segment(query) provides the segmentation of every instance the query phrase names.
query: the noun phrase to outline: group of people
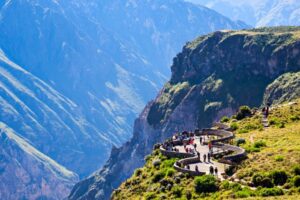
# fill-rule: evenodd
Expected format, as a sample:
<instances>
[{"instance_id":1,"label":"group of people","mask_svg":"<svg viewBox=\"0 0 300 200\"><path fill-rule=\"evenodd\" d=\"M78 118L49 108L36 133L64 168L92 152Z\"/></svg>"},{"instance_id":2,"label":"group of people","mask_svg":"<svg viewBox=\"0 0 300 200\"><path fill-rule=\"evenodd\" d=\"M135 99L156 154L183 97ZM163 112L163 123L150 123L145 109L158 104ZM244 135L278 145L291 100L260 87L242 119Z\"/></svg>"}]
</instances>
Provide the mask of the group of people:
<instances>
[{"instance_id":1,"label":"group of people","mask_svg":"<svg viewBox=\"0 0 300 200\"><path fill-rule=\"evenodd\" d=\"M196 134L192 132L183 131L185 132L175 134L170 140L166 141L163 145L164 149L168 150L169 151L179 152L179 149L175 147L176 142L180 141L183 145L185 152L188 153L197 154L198 157L200 162L202 162L201 160L201 156L200 152L197 151L197 143L196 145L194 136L196 135ZM211 161L213 150L212 152L213 147L212 143L209 141L210 142L206 143L208 145L209 153L207 154L203 154L203 162L206 163L206 162L211 163ZM218 171L217 167L210 166L209 169L209 173L213 175L217 175ZM201 145L205 145L205 136L200 136L199 139ZM199 172L199 169L197 164L195 167L195 171ZM190 170L190 165L186 165L185 168L189 170Z\"/></svg>"}]
</instances>

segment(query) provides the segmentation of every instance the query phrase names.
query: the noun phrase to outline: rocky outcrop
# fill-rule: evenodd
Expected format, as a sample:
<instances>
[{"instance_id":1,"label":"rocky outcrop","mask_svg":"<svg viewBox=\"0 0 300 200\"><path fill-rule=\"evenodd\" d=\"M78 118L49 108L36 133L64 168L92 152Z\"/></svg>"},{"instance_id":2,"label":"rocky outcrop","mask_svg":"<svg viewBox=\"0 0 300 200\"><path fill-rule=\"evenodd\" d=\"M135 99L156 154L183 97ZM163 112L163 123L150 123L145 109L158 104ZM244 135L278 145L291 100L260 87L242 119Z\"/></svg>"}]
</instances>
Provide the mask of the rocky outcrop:
<instances>
[{"instance_id":1,"label":"rocky outcrop","mask_svg":"<svg viewBox=\"0 0 300 200\"><path fill-rule=\"evenodd\" d=\"M34 200L39 199L59 200L65 198L74 184L79 180L77 175L63 167L50 158L39 151L35 148L27 141L16 133L4 123L0 122L0 181L0 195L1 199L9 200L22 199Z\"/></svg>"},{"instance_id":2,"label":"rocky outcrop","mask_svg":"<svg viewBox=\"0 0 300 200\"><path fill-rule=\"evenodd\" d=\"M264 96L263 104L266 105L268 104L275 105L281 104L285 102L290 102L300 97L300 72L296 72L298 73L287 73L279 77L267 87Z\"/></svg>"},{"instance_id":3,"label":"rocky outcrop","mask_svg":"<svg viewBox=\"0 0 300 200\"><path fill-rule=\"evenodd\" d=\"M170 82L165 85L155 100L149 103L136 121L134 128L134 135L130 142L112 152L109 160L103 169L97 172L89 178L77 184L73 189L69 197L71 199L108 199L112 190L132 174L135 168L140 167L144 164L144 156L151 153L154 144L163 141L179 130L192 130L209 126L215 121L219 120L224 115L233 114L239 106L246 104L250 106L259 106L262 101L265 88L279 75L286 72L300 70L299 53L300 45L299 34L300 28L282 28L245 30L236 32L230 31L216 32L199 38L184 47L182 53L177 55L172 66L172 76Z\"/></svg>"}]
</instances>

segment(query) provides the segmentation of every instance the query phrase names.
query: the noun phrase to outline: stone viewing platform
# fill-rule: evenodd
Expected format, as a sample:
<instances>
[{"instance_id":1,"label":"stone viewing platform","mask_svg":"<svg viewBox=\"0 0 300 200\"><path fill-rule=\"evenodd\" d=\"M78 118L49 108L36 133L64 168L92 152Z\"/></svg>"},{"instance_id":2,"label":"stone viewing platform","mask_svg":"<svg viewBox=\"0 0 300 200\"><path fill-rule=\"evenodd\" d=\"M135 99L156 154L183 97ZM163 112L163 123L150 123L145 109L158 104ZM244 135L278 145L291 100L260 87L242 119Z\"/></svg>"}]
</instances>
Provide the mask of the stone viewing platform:
<instances>
[{"instance_id":1,"label":"stone viewing platform","mask_svg":"<svg viewBox=\"0 0 300 200\"><path fill-rule=\"evenodd\" d=\"M181 159L174 164L174 168L178 171L189 174L192 176L200 176L206 174L212 174L223 180L226 176L225 170L231 166L235 166L238 162L246 157L246 152L244 149L237 146L231 145L232 141L234 138L234 134L227 125L220 123L215 123L213 128L209 129L197 130L193 132L183 132L175 135L166 141L160 146L160 150L163 155L170 158L179 158Z\"/></svg>"}]
</instances>

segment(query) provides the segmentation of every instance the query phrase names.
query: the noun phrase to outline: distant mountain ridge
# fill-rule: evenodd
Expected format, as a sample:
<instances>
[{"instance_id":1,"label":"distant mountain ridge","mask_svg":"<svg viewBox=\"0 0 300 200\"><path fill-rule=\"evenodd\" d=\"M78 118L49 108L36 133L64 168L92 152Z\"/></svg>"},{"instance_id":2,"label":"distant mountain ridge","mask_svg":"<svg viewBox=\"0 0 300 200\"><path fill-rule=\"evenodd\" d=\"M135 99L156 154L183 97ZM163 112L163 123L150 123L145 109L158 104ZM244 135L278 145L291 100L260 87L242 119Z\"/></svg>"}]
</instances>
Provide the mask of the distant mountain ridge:
<instances>
[{"instance_id":1,"label":"distant mountain ridge","mask_svg":"<svg viewBox=\"0 0 300 200\"><path fill-rule=\"evenodd\" d=\"M300 25L300 2L296 0L250 0L252 1L244 0L235 1L233 0L186 0L188 1L207 6L208 7L234 20L241 20L245 22L250 25L257 27L269 26L292 25Z\"/></svg>"}]
</instances>

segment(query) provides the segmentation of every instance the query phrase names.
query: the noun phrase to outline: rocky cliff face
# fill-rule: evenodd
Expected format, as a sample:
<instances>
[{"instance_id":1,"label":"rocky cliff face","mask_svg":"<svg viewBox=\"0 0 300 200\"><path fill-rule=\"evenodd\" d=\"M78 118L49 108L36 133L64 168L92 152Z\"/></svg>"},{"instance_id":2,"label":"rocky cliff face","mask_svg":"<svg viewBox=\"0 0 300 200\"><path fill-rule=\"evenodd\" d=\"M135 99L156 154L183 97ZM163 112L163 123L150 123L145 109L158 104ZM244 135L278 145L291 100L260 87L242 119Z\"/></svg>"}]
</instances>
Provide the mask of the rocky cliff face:
<instances>
[{"instance_id":1,"label":"rocky cliff face","mask_svg":"<svg viewBox=\"0 0 300 200\"><path fill-rule=\"evenodd\" d=\"M26 199L30 200L41 199L48 199L52 200L57 199L63 199L70 190L74 183L79 180L77 175L63 167L50 158L39 151L5 124L0 121L0 146L1 144L0 153L0 193L1 199L11 200L20 199Z\"/></svg>"},{"instance_id":2,"label":"rocky cliff face","mask_svg":"<svg viewBox=\"0 0 300 200\"><path fill-rule=\"evenodd\" d=\"M296 72L298 73L288 73L284 74L276 79L276 80L269 85L268 86L265 92L263 101L265 105L270 104L274 105L279 104L281 104L285 102L290 102L300 97L300 72Z\"/></svg>"},{"instance_id":3,"label":"rocky cliff face","mask_svg":"<svg viewBox=\"0 0 300 200\"><path fill-rule=\"evenodd\" d=\"M109 160L104 168L85 180L77 184L73 189L69 197L71 199L108 199L113 189L118 187L120 183L130 176L135 168L142 166L144 162L144 156L150 153L154 144L164 140L176 131L191 130L208 126L214 121L219 119L223 116L232 114L241 105L259 106L262 102L265 89L267 85L284 72L300 70L300 41L299 37L300 29L293 27L284 27L271 29L259 29L240 31L230 31L216 32L199 38L185 46L182 52L175 57L172 67L172 77L159 94L156 99L148 104L135 123L133 138L121 148L113 150Z\"/></svg>"}]
</instances>

